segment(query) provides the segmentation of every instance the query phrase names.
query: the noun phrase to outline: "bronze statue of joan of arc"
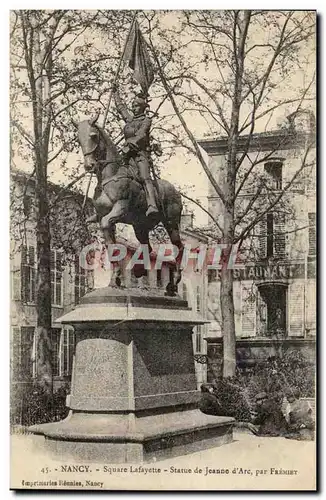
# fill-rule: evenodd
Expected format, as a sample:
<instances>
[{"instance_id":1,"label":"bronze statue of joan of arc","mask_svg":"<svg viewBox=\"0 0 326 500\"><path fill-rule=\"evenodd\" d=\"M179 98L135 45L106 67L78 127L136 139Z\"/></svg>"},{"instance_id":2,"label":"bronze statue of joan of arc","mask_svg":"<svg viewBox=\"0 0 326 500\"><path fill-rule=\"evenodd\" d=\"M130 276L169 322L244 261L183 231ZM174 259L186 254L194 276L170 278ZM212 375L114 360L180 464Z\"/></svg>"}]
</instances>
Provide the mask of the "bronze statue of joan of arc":
<instances>
[{"instance_id":1,"label":"bronze statue of joan of arc","mask_svg":"<svg viewBox=\"0 0 326 500\"><path fill-rule=\"evenodd\" d=\"M129 111L126 105L122 100L119 94L117 86L113 85L113 94L117 110L125 122L123 131L125 140L122 150L124 161L127 165L132 166L136 165L139 177L143 185L146 197L147 207L146 216L150 216L159 212L156 203L154 186L150 174L151 157L150 156L150 137L151 119L146 112L149 108L146 95L142 93L137 94L132 103L132 112Z\"/></svg>"}]
</instances>

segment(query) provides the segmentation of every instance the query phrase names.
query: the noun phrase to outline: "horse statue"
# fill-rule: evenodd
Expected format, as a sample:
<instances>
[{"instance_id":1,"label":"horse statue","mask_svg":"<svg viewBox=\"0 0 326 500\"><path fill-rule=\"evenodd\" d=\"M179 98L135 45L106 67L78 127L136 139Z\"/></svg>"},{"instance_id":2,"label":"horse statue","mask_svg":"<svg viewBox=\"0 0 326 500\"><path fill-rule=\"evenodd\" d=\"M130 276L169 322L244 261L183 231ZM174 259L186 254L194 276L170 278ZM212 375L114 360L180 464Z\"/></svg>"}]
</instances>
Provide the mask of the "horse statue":
<instances>
[{"instance_id":1,"label":"horse statue","mask_svg":"<svg viewBox=\"0 0 326 500\"><path fill-rule=\"evenodd\" d=\"M94 192L93 202L97 215L91 218L87 222L99 222L107 246L116 242L115 227L117 223L131 224L139 243L148 246L150 253L152 249L149 240L149 232L160 222L164 225L172 244L178 248L179 252L173 272L170 272L170 280L166 288L166 295L173 296L177 295L177 286L181 279L181 260L184 247L180 237L180 226L182 207L181 195L171 183L162 179L155 181L157 204L159 211L155 220L146 217L146 199L144 190L136 174L131 172L130 168L123 163L122 155L109 135L97 123L99 114L74 125L78 128L78 139L83 153L85 171L95 173L97 180L97 185ZM121 286L121 279L122 273L120 265L116 266L113 280L116 286ZM141 275L147 275L145 268Z\"/></svg>"}]
</instances>

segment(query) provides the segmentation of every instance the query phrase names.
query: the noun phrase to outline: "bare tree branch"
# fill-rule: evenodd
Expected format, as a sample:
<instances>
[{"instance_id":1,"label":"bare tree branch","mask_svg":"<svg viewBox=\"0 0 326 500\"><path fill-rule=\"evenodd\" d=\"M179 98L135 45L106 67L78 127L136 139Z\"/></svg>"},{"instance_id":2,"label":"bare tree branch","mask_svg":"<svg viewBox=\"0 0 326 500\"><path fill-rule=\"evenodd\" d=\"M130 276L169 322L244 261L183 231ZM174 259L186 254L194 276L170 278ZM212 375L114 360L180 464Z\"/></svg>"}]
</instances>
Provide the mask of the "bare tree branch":
<instances>
[{"instance_id":1,"label":"bare tree branch","mask_svg":"<svg viewBox=\"0 0 326 500\"><path fill-rule=\"evenodd\" d=\"M223 230L222 228L216 219L205 207L203 207L199 201L192 198L180 191L179 191L181 195L182 196L186 199L195 204L210 217L221 233L222 234L223 234Z\"/></svg>"},{"instance_id":2,"label":"bare tree branch","mask_svg":"<svg viewBox=\"0 0 326 500\"><path fill-rule=\"evenodd\" d=\"M307 147L304 155L302 161L301 166L296 172L293 176L291 180L288 182L284 188L274 200L256 217L253 219L247 227L243 229L239 236L235 238L235 242L243 240L253 227L269 212L278 204L285 194L293 184L296 179L304 169L308 166L306 163L307 157L310 151L313 146L313 143L310 143Z\"/></svg>"}]
</instances>

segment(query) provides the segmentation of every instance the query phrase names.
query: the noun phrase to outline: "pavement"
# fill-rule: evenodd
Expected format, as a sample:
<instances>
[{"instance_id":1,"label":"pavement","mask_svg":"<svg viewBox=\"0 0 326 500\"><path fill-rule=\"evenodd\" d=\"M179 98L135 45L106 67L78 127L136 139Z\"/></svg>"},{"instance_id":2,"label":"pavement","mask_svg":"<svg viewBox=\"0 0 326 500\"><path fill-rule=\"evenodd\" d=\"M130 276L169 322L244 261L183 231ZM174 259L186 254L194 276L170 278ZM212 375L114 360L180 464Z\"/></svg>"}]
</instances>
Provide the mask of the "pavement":
<instances>
[{"instance_id":1,"label":"pavement","mask_svg":"<svg viewBox=\"0 0 326 500\"><path fill-rule=\"evenodd\" d=\"M86 462L77 462L72 459L62 459L48 454L43 445L42 436L24 435L11 435L11 488L37 489L112 490L255 490L263 491L300 490L310 491L316 489L316 446L315 442L289 440L282 437L258 437L246 432L235 431L233 442L222 446L149 464L93 464Z\"/></svg>"}]
</instances>

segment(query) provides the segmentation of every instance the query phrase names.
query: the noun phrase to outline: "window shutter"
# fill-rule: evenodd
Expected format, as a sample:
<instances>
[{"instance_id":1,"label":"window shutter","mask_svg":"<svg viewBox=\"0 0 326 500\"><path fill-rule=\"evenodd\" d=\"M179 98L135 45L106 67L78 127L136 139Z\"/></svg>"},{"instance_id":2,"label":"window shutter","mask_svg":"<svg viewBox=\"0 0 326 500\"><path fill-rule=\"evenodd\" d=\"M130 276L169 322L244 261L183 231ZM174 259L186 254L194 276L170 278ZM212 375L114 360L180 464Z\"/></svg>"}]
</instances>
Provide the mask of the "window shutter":
<instances>
[{"instance_id":1,"label":"window shutter","mask_svg":"<svg viewBox=\"0 0 326 500\"><path fill-rule=\"evenodd\" d=\"M80 295L79 291L80 279L79 281L80 275L79 260L79 256L77 255L75 256L74 269L74 282L75 300L75 304L77 304L79 303Z\"/></svg>"},{"instance_id":2,"label":"window shutter","mask_svg":"<svg viewBox=\"0 0 326 500\"><path fill-rule=\"evenodd\" d=\"M241 337L242 320L241 317L241 282L239 281L234 281L233 286L234 307L235 309L235 323L236 335L237 337Z\"/></svg>"},{"instance_id":3,"label":"window shutter","mask_svg":"<svg viewBox=\"0 0 326 500\"><path fill-rule=\"evenodd\" d=\"M57 249L56 254L56 271L60 273L62 273L63 265L62 266L63 258L62 251L58 251Z\"/></svg>"},{"instance_id":4,"label":"window shutter","mask_svg":"<svg viewBox=\"0 0 326 500\"><path fill-rule=\"evenodd\" d=\"M23 245L21 255L21 299L24 304L28 301L28 283L27 262L27 247Z\"/></svg>"},{"instance_id":5,"label":"window shutter","mask_svg":"<svg viewBox=\"0 0 326 500\"><path fill-rule=\"evenodd\" d=\"M53 250L51 250L50 255L50 267L51 271L53 271L54 273L55 267L55 251Z\"/></svg>"},{"instance_id":6,"label":"window shutter","mask_svg":"<svg viewBox=\"0 0 326 500\"><path fill-rule=\"evenodd\" d=\"M72 374L74 356L75 352L75 332L73 328L68 328L68 341L69 349L68 368L68 374Z\"/></svg>"},{"instance_id":7,"label":"window shutter","mask_svg":"<svg viewBox=\"0 0 326 500\"><path fill-rule=\"evenodd\" d=\"M309 255L311 255L315 256L316 254L316 213L308 213L309 229Z\"/></svg>"},{"instance_id":8,"label":"window shutter","mask_svg":"<svg viewBox=\"0 0 326 500\"><path fill-rule=\"evenodd\" d=\"M285 256L285 213L274 213L274 257L284 258Z\"/></svg>"},{"instance_id":9,"label":"window shutter","mask_svg":"<svg viewBox=\"0 0 326 500\"><path fill-rule=\"evenodd\" d=\"M35 327L21 327L20 349L21 363L20 361L21 371L21 375L24 379L28 380L33 377L33 362L32 362L34 342L34 337Z\"/></svg>"},{"instance_id":10,"label":"window shutter","mask_svg":"<svg viewBox=\"0 0 326 500\"><path fill-rule=\"evenodd\" d=\"M306 327L308 331L308 334L314 334L316 329L316 284L315 280L308 280L306 286Z\"/></svg>"},{"instance_id":11,"label":"window shutter","mask_svg":"<svg viewBox=\"0 0 326 500\"><path fill-rule=\"evenodd\" d=\"M18 301L21 300L21 286L20 288L21 282L21 275L19 271L20 270L13 270L11 273L11 294L12 300Z\"/></svg>"},{"instance_id":12,"label":"window shutter","mask_svg":"<svg viewBox=\"0 0 326 500\"><path fill-rule=\"evenodd\" d=\"M53 376L59 376L60 374L59 370L60 368L60 344L61 330L57 328L52 328L51 331L51 337L52 359L52 370Z\"/></svg>"},{"instance_id":13,"label":"window shutter","mask_svg":"<svg viewBox=\"0 0 326 500\"><path fill-rule=\"evenodd\" d=\"M25 246L22 247L21 260L22 265L28 264L27 263L27 246L23 245Z\"/></svg>"},{"instance_id":14,"label":"window shutter","mask_svg":"<svg viewBox=\"0 0 326 500\"><path fill-rule=\"evenodd\" d=\"M267 253L267 219L266 214L259 222L256 227L257 227L257 231L256 233L258 237L258 246L257 244L259 258L265 258Z\"/></svg>"},{"instance_id":15,"label":"window shutter","mask_svg":"<svg viewBox=\"0 0 326 500\"><path fill-rule=\"evenodd\" d=\"M28 249L28 262L30 266L35 267L35 247L31 246L29 246Z\"/></svg>"},{"instance_id":16,"label":"window shutter","mask_svg":"<svg viewBox=\"0 0 326 500\"><path fill-rule=\"evenodd\" d=\"M262 295L261 290L258 290L257 299L257 335L260 337L265 337L267 334L267 305Z\"/></svg>"},{"instance_id":17,"label":"window shutter","mask_svg":"<svg viewBox=\"0 0 326 500\"><path fill-rule=\"evenodd\" d=\"M304 324L304 287L302 282L297 281L289 285L288 293L289 309L289 336L303 336L304 332L303 330Z\"/></svg>"},{"instance_id":18,"label":"window shutter","mask_svg":"<svg viewBox=\"0 0 326 500\"><path fill-rule=\"evenodd\" d=\"M61 330L60 337L59 356L59 375L61 376L65 375L64 370L64 357L65 341L66 329L63 327Z\"/></svg>"},{"instance_id":19,"label":"window shutter","mask_svg":"<svg viewBox=\"0 0 326 500\"><path fill-rule=\"evenodd\" d=\"M35 247L31 246L30 246L28 250L29 259L30 273L30 299L29 297L30 302L34 303L36 298L36 256Z\"/></svg>"},{"instance_id":20,"label":"window shutter","mask_svg":"<svg viewBox=\"0 0 326 500\"><path fill-rule=\"evenodd\" d=\"M21 263L21 299L23 303L31 303L35 302L36 288L36 254L35 247L31 246L22 246Z\"/></svg>"},{"instance_id":21,"label":"window shutter","mask_svg":"<svg viewBox=\"0 0 326 500\"><path fill-rule=\"evenodd\" d=\"M12 379L16 381L19 377L21 361L21 343L20 328L18 327L14 327L12 328L11 351L11 367Z\"/></svg>"},{"instance_id":22,"label":"window shutter","mask_svg":"<svg viewBox=\"0 0 326 500\"><path fill-rule=\"evenodd\" d=\"M241 292L242 314L242 320L241 331L242 337L251 337L256 335L256 317L257 303L256 305L257 298L257 294L253 284L248 284L247 286L241 282Z\"/></svg>"},{"instance_id":23,"label":"window shutter","mask_svg":"<svg viewBox=\"0 0 326 500\"><path fill-rule=\"evenodd\" d=\"M208 319L217 323L221 325L221 317L220 294L220 282L216 281L208 284Z\"/></svg>"}]
</instances>

